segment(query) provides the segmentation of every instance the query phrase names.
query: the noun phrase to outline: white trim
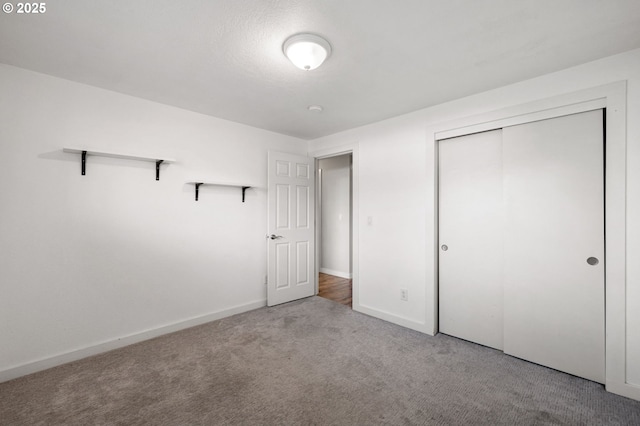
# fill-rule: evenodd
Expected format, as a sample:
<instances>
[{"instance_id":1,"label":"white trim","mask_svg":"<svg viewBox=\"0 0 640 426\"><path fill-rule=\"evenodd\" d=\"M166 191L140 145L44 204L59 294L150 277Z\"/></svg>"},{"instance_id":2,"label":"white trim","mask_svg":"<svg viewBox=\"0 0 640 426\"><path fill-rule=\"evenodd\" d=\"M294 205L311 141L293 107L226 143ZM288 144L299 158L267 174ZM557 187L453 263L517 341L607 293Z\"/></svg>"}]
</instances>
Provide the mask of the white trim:
<instances>
[{"instance_id":1,"label":"white trim","mask_svg":"<svg viewBox=\"0 0 640 426\"><path fill-rule=\"evenodd\" d=\"M621 383L607 381L605 386L607 391L616 394L629 398L640 401L640 386L628 383L620 384Z\"/></svg>"},{"instance_id":2,"label":"white trim","mask_svg":"<svg viewBox=\"0 0 640 426\"><path fill-rule=\"evenodd\" d=\"M308 156L318 159L322 159L327 158L348 154L355 152L358 148L358 143L353 143L355 144L343 145L335 147L325 148L313 151L308 151Z\"/></svg>"},{"instance_id":3,"label":"white trim","mask_svg":"<svg viewBox=\"0 0 640 426\"><path fill-rule=\"evenodd\" d=\"M352 239L352 309L356 311L361 311L359 300L359 145L356 141L355 143L317 150L308 152L308 155L316 160L350 153L352 156L352 221L351 225ZM317 275L319 265L316 261L316 291L317 289Z\"/></svg>"},{"instance_id":4,"label":"white trim","mask_svg":"<svg viewBox=\"0 0 640 426\"><path fill-rule=\"evenodd\" d=\"M384 311L366 306L360 305L357 311L376 318L386 321L417 331L433 336L435 333L428 329L425 323L417 322L417 321L400 316Z\"/></svg>"},{"instance_id":5,"label":"white trim","mask_svg":"<svg viewBox=\"0 0 640 426\"><path fill-rule=\"evenodd\" d=\"M45 358L0 371L0 383L40 371L95 355L143 341L220 319L266 306L266 299L263 299L245 304L239 305L220 311L174 323L138 333L133 334L87 347Z\"/></svg>"},{"instance_id":6,"label":"white trim","mask_svg":"<svg viewBox=\"0 0 640 426\"><path fill-rule=\"evenodd\" d=\"M529 113L526 113L491 121L437 133L435 138L439 140L497 129L557 117L606 108L606 99L601 98L590 101L537 111Z\"/></svg>"},{"instance_id":7,"label":"white trim","mask_svg":"<svg viewBox=\"0 0 640 426\"><path fill-rule=\"evenodd\" d=\"M640 388L626 382L626 167L626 101L627 85L625 80L613 83L534 102L461 119L435 126L428 131L436 147L434 165L436 176L438 163L437 150L438 140L512 125L606 107L606 174L605 178L606 242L606 389L613 393L640 400ZM434 331L437 331L437 246L437 221L435 227L435 241L428 250L428 254L435 263L435 276L433 293L434 321ZM437 219L437 179L436 179L434 211Z\"/></svg>"},{"instance_id":8,"label":"white trim","mask_svg":"<svg viewBox=\"0 0 640 426\"><path fill-rule=\"evenodd\" d=\"M620 81L614 83L565 94L520 105L505 108L437 124L432 129L435 135L434 140L438 140L519 124L581 112L607 107L607 100L623 87L626 100L626 81Z\"/></svg>"},{"instance_id":9,"label":"white trim","mask_svg":"<svg viewBox=\"0 0 640 426\"><path fill-rule=\"evenodd\" d=\"M335 270L320 267L319 270L320 273L323 273L343 278L350 279L352 278L352 274L348 272L337 271Z\"/></svg>"}]
</instances>

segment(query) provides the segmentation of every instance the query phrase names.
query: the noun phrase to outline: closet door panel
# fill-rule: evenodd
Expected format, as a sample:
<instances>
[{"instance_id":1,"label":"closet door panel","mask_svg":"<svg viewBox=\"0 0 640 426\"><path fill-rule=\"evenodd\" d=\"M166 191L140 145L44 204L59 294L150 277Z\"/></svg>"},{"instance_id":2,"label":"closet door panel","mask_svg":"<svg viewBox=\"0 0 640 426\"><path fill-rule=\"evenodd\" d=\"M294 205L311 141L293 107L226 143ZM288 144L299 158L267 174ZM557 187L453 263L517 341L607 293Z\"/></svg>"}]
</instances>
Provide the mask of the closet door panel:
<instances>
[{"instance_id":1,"label":"closet door panel","mask_svg":"<svg viewBox=\"0 0 640 426\"><path fill-rule=\"evenodd\" d=\"M505 353L598 382L605 382L604 278L604 231L603 112L600 110L503 128L503 162L505 211L504 234L504 349Z\"/></svg>"},{"instance_id":2,"label":"closet door panel","mask_svg":"<svg viewBox=\"0 0 640 426\"><path fill-rule=\"evenodd\" d=\"M503 217L502 184L501 131L497 130L439 141L439 331L444 333L502 350L502 311L502 227Z\"/></svg>"}]
</instances>

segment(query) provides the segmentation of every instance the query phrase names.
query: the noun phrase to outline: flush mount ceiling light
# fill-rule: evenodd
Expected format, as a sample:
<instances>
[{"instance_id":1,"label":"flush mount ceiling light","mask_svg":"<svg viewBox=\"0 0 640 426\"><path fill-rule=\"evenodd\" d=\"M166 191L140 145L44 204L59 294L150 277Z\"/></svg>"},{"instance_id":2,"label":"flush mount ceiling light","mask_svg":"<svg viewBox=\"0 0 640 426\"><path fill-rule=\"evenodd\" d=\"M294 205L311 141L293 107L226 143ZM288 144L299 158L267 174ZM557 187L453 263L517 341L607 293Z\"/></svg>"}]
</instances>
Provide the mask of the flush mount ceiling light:
<instances>
[{"instance_id":1,"label":"flush mount ceiling light","mask_svg":"<svg viewBox=\"0 0 640 426\"><path fill-rule=\"evenodd\" d=\"M283 51L285 55L294 65L303 70L312 70L320 66L331 54L331 47L326 40L316 35L310 34L298 34L287 39L283 45Z\"/></svg>"}]
</instances>

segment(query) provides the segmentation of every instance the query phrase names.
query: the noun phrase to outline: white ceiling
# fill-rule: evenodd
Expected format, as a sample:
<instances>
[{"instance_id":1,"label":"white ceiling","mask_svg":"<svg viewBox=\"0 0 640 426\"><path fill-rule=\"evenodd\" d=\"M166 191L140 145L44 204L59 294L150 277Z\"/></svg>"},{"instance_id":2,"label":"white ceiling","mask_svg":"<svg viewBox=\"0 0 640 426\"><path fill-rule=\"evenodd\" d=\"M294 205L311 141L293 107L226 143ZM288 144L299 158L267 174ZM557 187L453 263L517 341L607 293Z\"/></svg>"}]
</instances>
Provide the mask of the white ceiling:
<instances>
[{"instance_id":1,"label":"white ceiling","mask_svg":"<svg viewBox=\"0 0 640 426\"><path fill-rule=\"evenodd\" d=\"M0 58L1 62L301 138L312 139L632 49L640 47L640 0L219 0L54 0L46 2L46 13L39 15L0 14ZM323 36L332 44L333 54L321 68L307 72L295 68L281 53L284 39L299 32L311 32ZM323 105L324 113L308 112L307 107L312 104Z\"/></svg>"}]
</instances>

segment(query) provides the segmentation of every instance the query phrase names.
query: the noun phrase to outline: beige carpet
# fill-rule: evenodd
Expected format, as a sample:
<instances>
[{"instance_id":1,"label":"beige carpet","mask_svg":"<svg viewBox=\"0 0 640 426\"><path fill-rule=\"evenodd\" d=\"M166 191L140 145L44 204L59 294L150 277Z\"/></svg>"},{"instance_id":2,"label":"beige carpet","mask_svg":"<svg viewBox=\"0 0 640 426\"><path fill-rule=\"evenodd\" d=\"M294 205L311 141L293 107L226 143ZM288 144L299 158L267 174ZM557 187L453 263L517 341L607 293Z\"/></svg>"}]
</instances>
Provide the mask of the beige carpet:
<instances>
[{"instance_id":1,"label":"beige carpet","mask_svg":"<svg viewBox=\"0 0 640 426\"><path fill-rule=\"evenodd\" d=\"M283 305L252 311L0 384L0 425L83 425L106 424L129 425L290 425L411 425L534 425L559 424L582 425L640 425L640 403L605 392L601 385L506 356L500 352L443 335L431 337L357 313L342 305L316 297Z\"/></svg>"}]
</instances>

